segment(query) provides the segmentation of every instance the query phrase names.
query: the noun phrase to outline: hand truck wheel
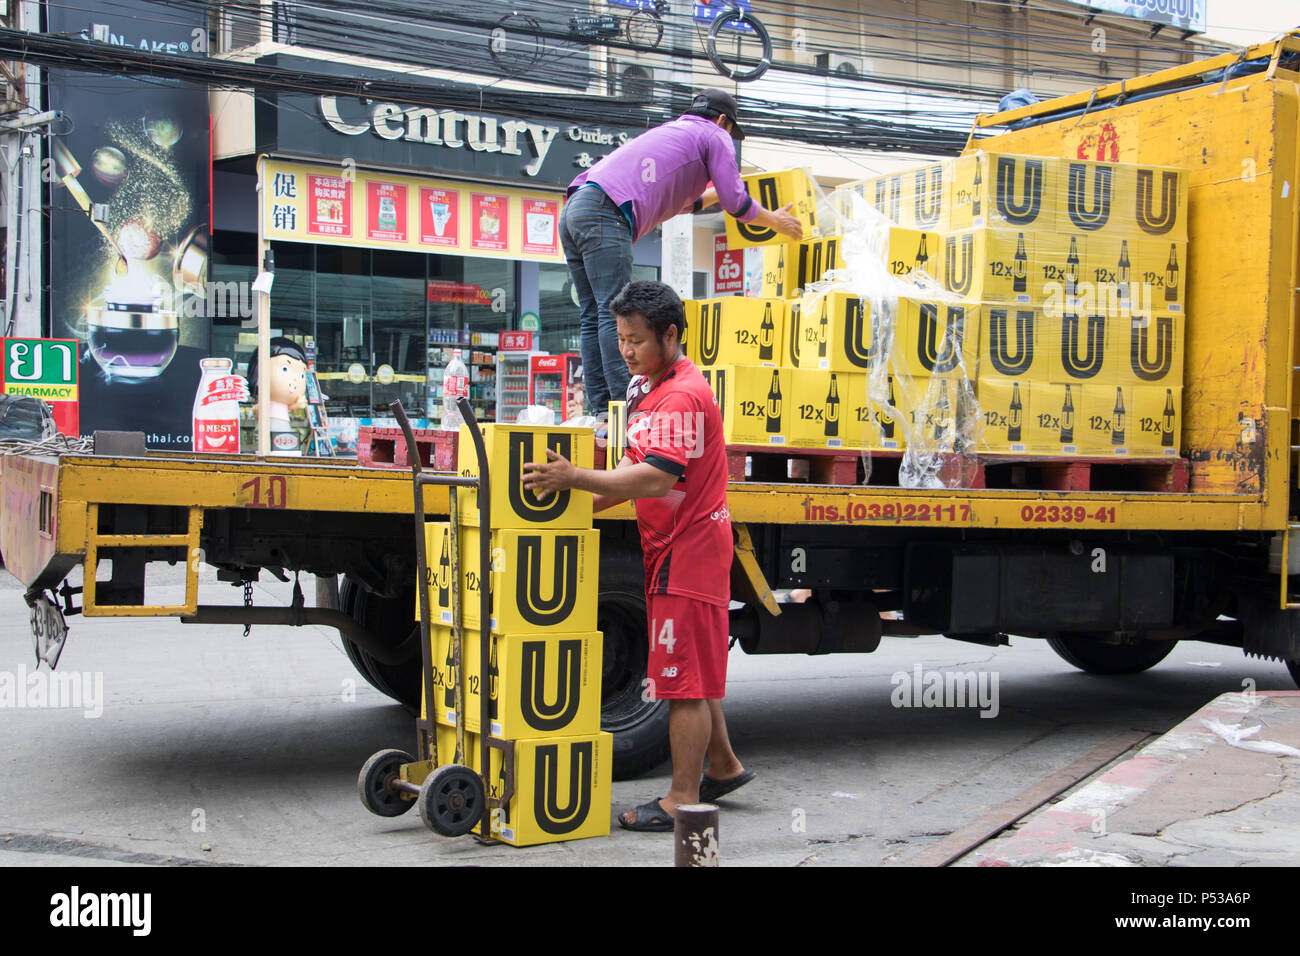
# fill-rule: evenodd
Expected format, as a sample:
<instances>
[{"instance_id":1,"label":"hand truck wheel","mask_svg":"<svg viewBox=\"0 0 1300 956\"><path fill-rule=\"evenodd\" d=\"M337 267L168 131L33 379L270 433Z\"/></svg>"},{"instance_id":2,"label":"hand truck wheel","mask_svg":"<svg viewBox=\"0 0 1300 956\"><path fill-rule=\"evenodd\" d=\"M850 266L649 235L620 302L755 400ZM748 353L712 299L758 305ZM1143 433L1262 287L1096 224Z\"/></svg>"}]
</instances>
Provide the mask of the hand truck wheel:
<instances>
[{"instance_id":1,"label":"hand truck wheel","mask_svg":"<svg viewBox=\"0 0 1300 956\"><path fill-rule=\"evenodd\" d=\"M358 776L358 793L363 804L374 814L385 817L393 817L405 814L417 802L389 787L389 782L400 778L401 765L415 763L415 758L406 752L396 749L387 749L375 753L365 762Z\"/></svg>"},{"instance_id":2,"label":"hand truck wheel","mask_svg":"<svg viewBox=\"0 0 1300 956\"><path fill-rule=\"evenodd\" d=\"M422 821L434 832L444 836L453 837L468 834L481 817L486 799L482 781L477 773L464 765L450 764L439 768L427 778L416 801Z\"/></svg>"}]
</instances>

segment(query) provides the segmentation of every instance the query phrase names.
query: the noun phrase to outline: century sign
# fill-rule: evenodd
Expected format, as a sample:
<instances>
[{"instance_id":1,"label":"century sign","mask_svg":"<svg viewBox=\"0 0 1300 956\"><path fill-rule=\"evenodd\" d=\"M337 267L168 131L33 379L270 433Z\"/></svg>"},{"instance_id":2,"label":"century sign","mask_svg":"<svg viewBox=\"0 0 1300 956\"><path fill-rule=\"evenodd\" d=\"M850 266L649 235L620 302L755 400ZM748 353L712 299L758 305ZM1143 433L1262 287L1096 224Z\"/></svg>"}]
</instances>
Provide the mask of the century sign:
<instances>
[{"instance_id":1,"label":"century sign","mask_svg":"<svg viewBox=\"0 0 1300 956\"><path fill-rule=\"evenodd\" d=\"M616 148L632 138L633 132L593 127L548 125L535 121L466 111L358 100L333 96L320 96L317 100L318 115L327 127L340 134L351 136L370 134L386 141L397 141L476 153L527 157L520 169L529 177L537 177L557 138L586 147ZM579 151L572 160L570 177L600 157Z\"/></svg>"}]
</instances>

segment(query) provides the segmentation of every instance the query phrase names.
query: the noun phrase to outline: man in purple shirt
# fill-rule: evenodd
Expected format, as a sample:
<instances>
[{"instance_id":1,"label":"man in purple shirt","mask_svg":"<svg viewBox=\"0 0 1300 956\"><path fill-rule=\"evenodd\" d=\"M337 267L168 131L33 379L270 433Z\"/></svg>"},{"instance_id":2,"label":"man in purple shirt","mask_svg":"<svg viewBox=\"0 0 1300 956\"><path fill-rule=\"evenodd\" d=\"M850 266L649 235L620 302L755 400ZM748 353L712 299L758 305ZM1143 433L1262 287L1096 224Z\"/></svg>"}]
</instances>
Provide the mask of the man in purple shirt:
<instances>
[{"instance_id":1,"label":"man in purple shirt","mask_svg":"<svg viewBox=\"0 0 1300 956\"><path fill-rule=\"evenodd\" d=\"M669 218L717 203L741 222L755 222L795 240L802 239L802 226L786 205L782 210L768 211L747 194L740 176L732 140L743 139L735 98L722 90L708 89L697 93L687 113L635 138L578 175L570 185L559 228L562 246L580 303L580 327L585 391L594 415L605 413L610 399L624 400L630 375L619 351L616 322L609 309L610 300L632 279L633 243Z\"/></svg>"}]
</instances>

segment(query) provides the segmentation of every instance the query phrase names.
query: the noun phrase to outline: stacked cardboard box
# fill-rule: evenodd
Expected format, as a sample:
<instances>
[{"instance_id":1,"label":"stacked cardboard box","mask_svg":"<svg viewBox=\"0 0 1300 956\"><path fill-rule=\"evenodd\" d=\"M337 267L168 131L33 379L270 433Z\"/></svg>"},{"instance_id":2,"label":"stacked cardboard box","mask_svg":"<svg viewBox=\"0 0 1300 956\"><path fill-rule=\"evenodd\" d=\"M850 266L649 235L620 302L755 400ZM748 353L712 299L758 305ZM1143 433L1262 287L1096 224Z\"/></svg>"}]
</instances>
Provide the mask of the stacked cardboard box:
<instances>
[{"instance_id":1,"label":"stacked cardboard box","mask_svg":"<svg viewBox=\"0 0 1300 956\"><path fill-rule=\"evenodd\" d=\"M894 379L888 374L880 330L894 317L873 315L869 303L848 294L807 295L810 286L845 266L841 238L818 213L814 187L804 169L744 177L751 195L771 209L791 202L804 227L805 240L794 243L770 230L752 230L728 218L728 245L733 248L763 246L762 298L731 297L687 302L686 352L710 382L723 414L725 438L731 444L818 449L899 449L905 444L901 413L894 409ZM881 248L882 265L893 276L918 270L935 277L939 263L939 234L921 229L892 228ZM882 394L871 396L873 381Z\"/></svg>"},{"instance_id":2,"label":"stacked cardboard box","mask_svg":"<svg viewBox=\"0 0 1300 956\"><path fill-rule=\"evenodd\" d=\"M489 734L514 743L514 794L508 806L493 814L492 837L519 846L608 834L612 776L612 735L599 731L603 637L596 629L595 603L588 599L597 589L599 532L592 530L592 496L574 491L539 497L520 483L525 462L546 460L545 449L551 448L581 467L592 467L595 435L587 429L496 424L483 426L491 485L490 579L480 580L479 494L474 490L458 492L460 579L453 582L449 523L426 524L435 712L440 763L452 763L455 745L455 707L452 588L458 587L463 630L461 683L466 742L464 762L479 771L482 693L488 693ZM482 587L490 593L490 653L484 668L479 635ZM458 456L463 476L477 475L477 461L467 428L462 428ZM500 797L504 791L503 752L492 748L489 796Z\"/></svg>"},{"instance_id":3,"label":"stacked cardboard box","mask_svg":"<svg viewBox=\"0 0 1300 956\"><path fill-rule=\"evenodd\" d=\"M1187 174L1180 169L979 152L960 158L849 185L832 195L834 209L848 210L853 192L863 196L900 227L938 231L939 278L945 289L961 298L967 338L974 332L978 342L968 368L983 413L980 450L1094 456L1178 455L1184 339L1187 250ZM913 356L907 309L900 307L899 334ZM928 333L923 318L915 331L922 346Z\"/></svg>"}]
</instances>

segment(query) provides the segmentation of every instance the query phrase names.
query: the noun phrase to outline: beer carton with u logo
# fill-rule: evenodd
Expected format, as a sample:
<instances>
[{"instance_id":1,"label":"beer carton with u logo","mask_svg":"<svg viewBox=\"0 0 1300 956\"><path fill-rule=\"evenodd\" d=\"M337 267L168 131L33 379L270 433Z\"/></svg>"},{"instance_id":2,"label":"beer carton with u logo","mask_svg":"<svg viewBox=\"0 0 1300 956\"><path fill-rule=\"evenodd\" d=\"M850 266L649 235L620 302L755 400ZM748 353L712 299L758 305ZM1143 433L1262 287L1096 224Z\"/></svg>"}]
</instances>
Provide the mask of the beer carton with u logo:
<instances>
[{"instance_id":1,"label":"beer carton with u logo","mask_svg":"<svg viewBox=\"0 0 1300 956\"><path fill-rule=\"evenodd\" d=\"M489 717L492 737L507 739L594 734L600 730L602 635L598 632L586 633L564 632L522 635L492 635L487 675L482 674L479 635L474 630L465 637L464 709L467 729L477 734L481 726L481 690L486 687L489 694ZM436 688L436 721L455 725L455 707L450 681ZM435 685L441 666L435 657Z\"/></svg>"},{"instance_id":2,"label":"beer carton with u logo","mask_svg":"<svg viewBox=\"0 0 1300 956\"><path fill-rule=\"evenodd\" d=\"M1088 267L1085 271L1085 290L1094 295L1098 303L1106 302L1112 312L1146 313L1158 309L1174 314L1184 312L1186 289L1187 243L1179 240L1153 240L1126 236L1090 237L1088 249Z\"/></svg>"},{"instance_id":3,"label":"beer carton with u logo","mask_svg":"<svg viewBox=\"0 0 1300 956\"><path fill-rule=\"evenodd\" d=\"M502 529L492 533L489 585L491 600L491 630L500 634L533 634L557 631L586 633L596 630L596 602L590 599L595 592L599 560L599 532L595 530ZM480 619L479 529L465 526L460 529L463 556L468 556L462 564L462 620L466 627L479 627Z\"/></svg>"},{"instance_id":4,"label":"beer carton with u logo","mask_svg":"<svg viewBox=\"0 0 1300 956\"><path fill-rule=\"evenodd\" d=\"M1116 361L1115 337L1122 320L1099 311L1067 311L1064 315L1044 311L1039 341L1047 363L1047 380L1058 383L1069 383L1080 386L1117 383L1122 375Z\"/></svg>"},{"instance_id":5,"label":"beer carton with u logo","mask_svg":"<svg viewBox=\"0 0 1300 956\"><path fill-rule=\"evenodd\" d=\"M785 340L786 303L780 299L763 299L735 296L703 300L690 300L685 302L691 346L689 357L701 368L735 364L750 365L775 365L780 362Z\"/></svg>"},{"instance_id":6,"label":"beer carton with u logo","mask_svg":"<svg viewBox=\"0 0 1300 956\"><path fill-rule=\"evenodd\" d=\"M952 161L943 161L876 177L848 187L862 196L890 221L906 229L941 232L952 228L950 192L953 167Z\"/></svg>"},{"instance_id":7,"label":"beer carton with u logo","mask_svg":"<svg viewBox=\"0 0 1300 956\"><path fill-rule=\"evenodd\" d=\"M1186 316L1159 310L1152 312L1121 317L1115 322L1110 361L1115 371L1114 383L1124 385L1178 387L1182 385L1185 341Z\"/></svg>"},{"instance_id":8,"label":"beer carton with u logo","mask_svg":"<svg viewBox=\"0 0 1300 956\"><path fill-rule=\"evenodd\" d=\"M873 315L869 305L859 297L841 292L804 295L797 313L792 310L789 319L787 365L798 368L864 373L872 371L886 361L883 323L889 320L888 311L880 316ZM886 310L893 310L892 300L886 300Z\"/></svg>"},{"instance_id":9,"label":"beer carton with u logo","mask_svg":"<svg viewBox=\"0 0 1300 956\"><path fill-rule=\"evenodd\" d=\"M490 810L491 837L517 847L608 835L610 825L613 737L605 731L587 735L514 740L514 793L507 806ZM504 753L496 748L489 749L490 768L487 778L490 799L504 796L506 782ZM471 769L479 770L481 762L478 734L466 734Z\"/></svg>"},{"instance_id":10,"label":"beer carton with u logo","mask_svg":"<svg viewBox=\"0 0 1300 956\"><path fill-rule=\"evenodd\" d=\"M1133 443L1138 435L1138 424L1134 418L1134 387L1104 383L1084 387L1079 421L1082 431L1079 437L1079 450L1081 454L1091 456L1133 456Z\"/></svg>"},{"instance_id":11,"label":"beer carton with u logo","mask_svg":"<svg viewBox=\"0 0 1300 956\"><path fill-rule=\"evenodd\" d=\"M1130 453L1135 456L1148 457L1176 457L1180 454L1181 442L1181 408L1182 388L1175 386L1168 387L1141 385L1133 388L1132 434L1130 438Z\"/></svg>"},{"instance_id":12,"label":"beer carton with u logo","mask_svg":"<svg viewBox=\"0 0 1300 956\"><path fill-rule=\"evenodd\" d=\"M978 379L1002 380L1017 379L1023 381L1034 379L1048 380L1049 361L1044 354L1043 332L1044 324L1042 312L1035 308L1010 304L985 305L981 311L979 335Z\"/></svg>"},{"instance_id":13,"label":"beer carton with u logo","mask_svg":"<svg viewBox=\"0 0 1300 956\"><path fill-rule=\"evenodd\" d=\"M1077 286L1085 267L1081 251L1070 244L1069 239L1031 229L981 229L951 232L942 236L940 261L937 276L946 290L966 299L984 302L1004 302L1022 305L1037 305L1048 299L1054 291L1060 295Z\"/></svg>"},{"instance_id":14,"label":"beer carton with u logo","mask_svg":"<svg viewBox=\"0 0 1300 956\"><path fill-rule=\"evenodd\" d=\"M983 419L983 428L978 451L1002 451L1016 453L1033 451L1030 424L1034 410L1033 393L1037 385L1026 379L1018 380L988 379L982 378L977 381L977 397Z\"/></svg>"},{"instance_id":15,"label":"beer carton with u logo","mask_svg":"<svg viewBox=\"0 0 1300 956\"><path fill-rule=\"evenodd\" d=\"M1018 230L1052 230L1058 228L1062 159L994 153L981 151L952 160L948 229L957 230L985 227Z\"/></svg>"},{"instance_id":16,"label":"beer carton with u logo","mask_svg":"<svg viewBox=\"0 0 1300 956\"><path fill-rule=\"evenodd\" d=\"M727 444L771 446L785 446L789 443L786 429L790 414L789 407L791 392L791 369L754 366L720 366L701 370L709 383L723 418L724 439Z\"/></svg>"},{"instance_id":17,"label":"beer carton with u logo","mask_svg":"<svg viewBox=\"0 0 1300 956\"><path fill-rule=\"evenodd\" d=\"M777 210L793 202L790 212L802 223L804 237L815 238L821 236L816 206L816 187L805 168L751 174L742 177L747 193L760 205L770 210ZM743 223L728 215L726 219L727 248L736 249L786 242L787 238L768 227L751 222Z\"/></svg>"},{"instance_id":18,"label":"beer carton with u logo","mask_svg":"<svg viewBox=\"0 0 1300 956\"><path fill-rule=\"evenodd\" d=\"M1074 231L1105 238L1121 236L1183 243L1187 238L1187 171L1171 167L1062 160L1063 189L1058 209L1056 228L1062 232Z\"/></svg>"},{"instance_id":19,"label":"beer carton with u logo","mask_svg":"<svg viewBox=\"0 0 1300 956\"><path fill-rule=\"evenodd\" d=\"M914 379L963 371L973 381L978 375L981 313L979 305L972 303L929 302L899 298L893 354L895 369L904 371Z\"/></svg>"},{"instance_id":20,"label":"beer carton with u logo","mask_svg":"<svg viewBox=\"0 0 1300 956\"><path fill-rule=\"evenodd\" d=\"M592 519L592 497L589 493L568 490L541 496L521 484L524 463L547 461L546 449L551 449L582 468L592 468L594 459L594 433L591 429L577 428L524 426L502 423L482 426L491 486L491 525L494 529L515 527L590 528ZM470 477L477 475L477 460L468 427L462 425L458 446L458 465L461 476ZM479 522L477 489L458 489L459 518L463 524L477 526Z\"/></svg>"}]
</instances>

